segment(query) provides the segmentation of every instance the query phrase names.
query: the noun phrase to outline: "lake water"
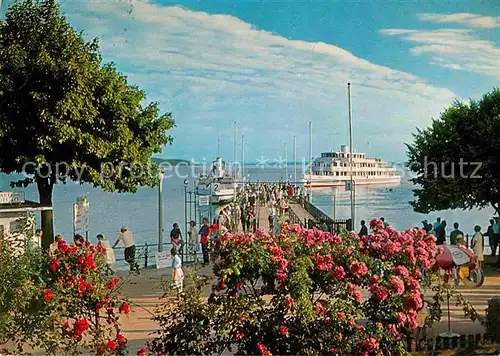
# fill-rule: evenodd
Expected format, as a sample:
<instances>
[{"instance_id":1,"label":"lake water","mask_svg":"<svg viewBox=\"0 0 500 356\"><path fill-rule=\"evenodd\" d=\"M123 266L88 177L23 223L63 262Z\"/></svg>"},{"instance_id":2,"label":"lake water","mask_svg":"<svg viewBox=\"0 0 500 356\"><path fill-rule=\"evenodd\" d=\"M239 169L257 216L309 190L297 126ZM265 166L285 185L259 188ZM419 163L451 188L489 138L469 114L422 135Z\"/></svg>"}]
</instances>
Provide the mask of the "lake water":
<instances>
[{"instance_id":1,"label":"lake water","mask_svg":"<svg viewBox=\"0 0 500 356\"><path fill-rule=\"evenodd\" d=\"M95 241L96 234L101 233L111 239L116 237L122 225L127 225L134 234L138 243L156 243L158 238L158 188L139 188L136 194L105 193L101 188L94 188L88 184L72 183L55 185L53 198L54 208L55 232L63 234L67 238L72 236L72 205L78 196L86 196L90 204L90 240ZM433 223L438 215L448 223L448 234L452 229L453 222L459 222L462 230L470 234L473 230L474 225L479 224L485 231L493 214L493 209L465 211L458 210L437 212L429 215L415 213L408 202L412 199L412 184L405 180L397 187L358 188L356 194L356 217L358 221L362 219L368 221L373 218L383 216L390 225L399 230L420 226L423 219L427 219ZM184 180L186 175L192 176L191 167L181 167L178 172L183 176L164 178L163 191L163 221L165 232L165 241L174 222L178 222L184 231ZM334 194L336 197L336 218L346 218L350 217L350 193L343 188L331 189L313 190L313 203L330 216L333 216ZM250 174L251 181L276 181L284 177L284 169L268 167L248 166L245 173ZM0 191L12 191L8 183L23 176L0 175ZM26 199L38 201L38 195L35 186L30 186L26 190ZM201 215L209 217L214 214L205 209ZM192 188L194 179L189 177L189 188ZM287 172L291 173L293 168L289 167ZM194 216L194 206L190 215Z\"/></svg>"}]
</instances>

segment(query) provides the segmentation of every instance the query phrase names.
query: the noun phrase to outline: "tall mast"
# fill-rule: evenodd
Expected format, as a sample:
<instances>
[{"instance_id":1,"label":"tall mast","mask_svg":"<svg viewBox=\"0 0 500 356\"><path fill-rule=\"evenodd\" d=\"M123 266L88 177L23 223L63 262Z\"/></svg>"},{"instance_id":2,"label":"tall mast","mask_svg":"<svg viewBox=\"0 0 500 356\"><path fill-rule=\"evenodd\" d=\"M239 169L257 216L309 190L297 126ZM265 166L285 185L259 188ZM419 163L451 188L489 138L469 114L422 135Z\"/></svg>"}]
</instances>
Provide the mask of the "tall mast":
<instances>
[{"instance_id":1,"label":"tall mast","mask_svg":"<svg viewBox=\"0 0 500 356\"><path fill-rule=\"evenodd\" d=\"M298 184L297 183L297 165L296 160L296 136L294 133L293 138L293 151L294 169L294 185Z\"/></svg>"},{"instance_id":2,"label":"tall mast","mask_svg":"<svg viewBox=\"0 0 500 356\"><path fill-rule=\"evenodd\" d=\"M220 130L218 130L217 133L217 157L220 157Z\"/></svg>"},{"instance_id":3,"label":"tall mast","mask_svg":"<svg viewBox=\"0 0 500 356\"><path fill-rule=\"evenodd\" d=\"M285 140L284 145L284 150L285 168L285 182L288 182L288 167L287 160L288 162L287 149L287 143Z\"/></svg>"},{"instance_id":4,"label":"tall mast","mask_svg":"<svg viewBox=\"0 0 500 356\"><path fill-rule=\"evenodd\" d=\"M233 165L234 167L233 166L234 171L233 174L236 174L237 155L237 123L238 122L234 121L234 146L233 159L234 157Z\"/></svg>"},{"instance_id":5,"label":"tall mast","mask_svg":"<svg viewBox=\"0 0 500 356\"><path fill-rule=\"evenodd\" d=\"M245 151L244 153L245 147L244 134L242 134L241 137L241 153L242 163L241 174L241 178L245 177L244 176L244 172L245 156Z\"/></svg>"},{"instance_id":6,"label":"tall mast","mask_svg":"<svg viewBox=\"0 0 500 356\"><path fill-rule=\"evenodd\" d=\"M349 146L350 154L349 152L350 170L350 194L351 214L352 228L354 231L356 225L355 220L355 210L354 199L353 164L353 135L352 118L351 95L351 83L348 83L348 103L349 125Z\"/></svg>"},{"instance_id":7,"label":"tall mast","mask_svg":"<svg viewBox=\"0 0 500 356\"><path fill-rule=\"evenodd\" d=\"M312 190L311 192L312 186L312 123L310 120L309 125L309 200L311 200Z\"/></svg>"}]
</instances>

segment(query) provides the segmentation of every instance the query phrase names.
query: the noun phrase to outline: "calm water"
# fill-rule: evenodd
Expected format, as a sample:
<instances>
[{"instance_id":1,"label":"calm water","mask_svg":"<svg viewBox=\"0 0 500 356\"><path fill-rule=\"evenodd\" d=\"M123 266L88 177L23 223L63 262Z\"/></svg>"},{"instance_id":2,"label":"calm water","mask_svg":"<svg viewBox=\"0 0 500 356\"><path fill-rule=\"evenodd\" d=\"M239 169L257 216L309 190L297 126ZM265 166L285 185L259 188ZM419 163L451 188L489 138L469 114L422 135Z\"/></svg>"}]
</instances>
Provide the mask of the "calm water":
<instances>
[{"instance_id":1,"label":"calm water","mask_svg":"<svg viewBox=\"0 0 500 356\"><path fill-rule=\"evenodd\" d=\"M134 194L107 193L99 188L94 188L87 184L67 183L69 184L58 184L54 189L54 209L55 231L68 237L72 235L72 205L78 196L86 196L90 204L90 228L89 237L93 241L99 232L111 239L116 237L121 226L125 224L135 233L137 243L156 243L158 236L158 188L141 188ZM383 216L395 229L405 229L420 225L423 218L432 222L439 216L447 221L450 232L454 221L458 221L464 233L471 233L475 224L479 224L486 230L489 220L493 214L493 209L465 211L458 210L437 212L427 216L414 212L408 202L412 199L412 184L404 181L400 186L389 188L358 188L356 194L356 216L358 221L364 219L368 221L373 218ZM173 223L177 221L183 230L184 224L184 177L165 178L163 188L163 219L166 239ZM336 196L336 218L346 218L350 217L350 193L341 188L335 189L313 190L313 203L329 215L333 217L334 195ZM284 169L268 168L262 169L255 166L246 167L246 173L250 174L251 181L276 181L284 176ZM0 191L12 191L8 183L21 176L0 175ZM26 191L26 199L38 201L38 197L35 186L30 186ZM182 174L187 174L191 168L185 167L178 170ZM213 213L204 208L203 216L211 217ZM192 189L194 179L190 178L189 185ZM193 219L195 218L193 206L191 214ZM289 168L289 173L293 170Z\"/></svg>"}]
</instances>

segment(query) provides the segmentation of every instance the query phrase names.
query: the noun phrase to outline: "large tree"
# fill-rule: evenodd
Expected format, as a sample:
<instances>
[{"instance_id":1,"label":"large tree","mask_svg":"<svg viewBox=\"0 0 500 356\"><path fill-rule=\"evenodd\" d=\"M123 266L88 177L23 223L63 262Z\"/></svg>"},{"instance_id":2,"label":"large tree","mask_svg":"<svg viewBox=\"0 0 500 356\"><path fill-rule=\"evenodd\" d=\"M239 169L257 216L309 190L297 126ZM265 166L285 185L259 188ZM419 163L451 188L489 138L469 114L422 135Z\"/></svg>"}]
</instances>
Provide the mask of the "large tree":
<instances>
[{"instance_id":1,"label":"large tree","mask_svg":"<svg viewBox=\"0 0 500 356\"><path fill-rule=\"evenodd\" d=\"M416 200L411 203L415 211L425 213L432 211L459 208L464 209L483 208L491 205L500 216L500 91L495 88L478 101L472 100L468 103L456 101L441 114L440 118L433 121L431 126L414 134L414 142L407 145L410 169L417 175L412 181L417 184L418 188L414 190Z\"/></svg>"},{"instance_id":2,"label":"large tree","mask_svg":"<svg viewBox=\"0 0 500 356\"><path fill-rule=\"evenodd\" d=\"M174 126L170 113L161 115L157 103L145 104L145 92L137 87L127 84L127 79L115 69L114 64L104 64L101 59L97 39L87 43L82 33L75 31L62 14L55 0L26 0L15 3L8 9L4 22L0 23L0 170L6 173L23 172L33 177L13 184L26 186L33 183L37 185L41 204L52 206L52 196L54 184L71 180L90 183L103 188L107 191L134 192L138 186L152 186L157 183L156 167L151 161L151 155L173 140L166 132ZM52 211L42 213L42 225L45 237L42 245L47 246L53 238Z\"/></svg>"}]
</instances>

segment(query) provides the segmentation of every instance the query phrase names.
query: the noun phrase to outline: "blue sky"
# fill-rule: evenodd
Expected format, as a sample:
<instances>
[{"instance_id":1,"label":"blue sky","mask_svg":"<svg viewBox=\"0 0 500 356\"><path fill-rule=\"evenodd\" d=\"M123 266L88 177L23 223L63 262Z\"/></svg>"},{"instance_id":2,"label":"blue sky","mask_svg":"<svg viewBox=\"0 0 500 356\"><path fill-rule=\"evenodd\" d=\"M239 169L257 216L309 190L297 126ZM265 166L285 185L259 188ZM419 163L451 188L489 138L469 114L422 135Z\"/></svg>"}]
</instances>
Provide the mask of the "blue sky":
<instances>
[{"instance_id":1,"label":"blue sky","mask_svg":"<svg viewBox=\"0 0 500 356\"><path fill-rule=\"evenodd\" d=\"M230 161L233 157L233 121L238 121L238 141L242 132L248 144L246 157L253 161L262 156L273 158L283 155L283 142L288 142L288 158L292 157L292 136L297 135L297 157L308 157L308 122L313 121L313 155L348 142L346 82L352 82L353 96L354 146L355 150L397 161L405 159L405 147L416 127L426 126L454 99L478 98L498 84L499 70L500 7L496 1L223 1L66 0L61 7L74 27L86 32L88 38L99 36L104 59L113 62L129 77L129 81L146 89L149 100L158 101L162 110L172 112L177 124L173 132L175 143L163 151L164 157L211 160L217 153L217 130L221 132L221 153Z\"/></svg>"}]
</instances>

